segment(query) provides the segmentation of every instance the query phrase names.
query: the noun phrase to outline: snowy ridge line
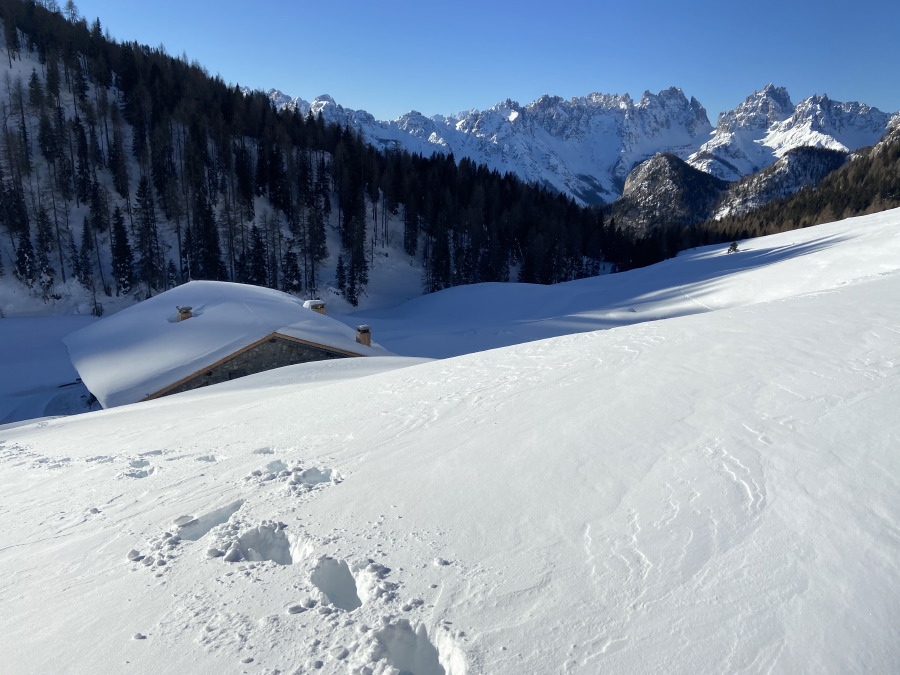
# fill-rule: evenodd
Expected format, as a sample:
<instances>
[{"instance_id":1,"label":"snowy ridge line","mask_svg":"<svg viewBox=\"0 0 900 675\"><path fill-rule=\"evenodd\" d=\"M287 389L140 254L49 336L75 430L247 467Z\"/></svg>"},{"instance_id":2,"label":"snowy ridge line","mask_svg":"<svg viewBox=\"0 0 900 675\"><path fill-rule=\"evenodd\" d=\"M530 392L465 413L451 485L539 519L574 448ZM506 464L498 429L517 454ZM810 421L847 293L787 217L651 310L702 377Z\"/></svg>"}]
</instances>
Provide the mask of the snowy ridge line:
<instances>
[{"instance_id":1,"label":"snowy ridge line","mask_svg":"<svg viewBox=\"0 0 900 675\"><path fill-rule=\"evenodd\" d=\"M468 158L499 171L510 171L527 182L554 187L583 204L611 202L621 195L626 176L641 162L659 153L672 153L697 168L729 182L760 171L797 147L810 147L852 151L877 142L900 116L900 112L887 113L858 102L841 103L816 94L795 105L784 88L769 84L733 110L721 115L714 130L702 105L675 86L655 94L646 91L637 103L627 95L594 94L569 100L546 95L524 106L508 99L484 111L473 110L450 116L429 116L413 111L393 121L378 121L368 112L346 109L327 95L308 102L273 89L266 93L277 107L323 116L326 121L352 127L381 149L401 148L427 156L437 152Z\"/></svg>"}]
</instances>

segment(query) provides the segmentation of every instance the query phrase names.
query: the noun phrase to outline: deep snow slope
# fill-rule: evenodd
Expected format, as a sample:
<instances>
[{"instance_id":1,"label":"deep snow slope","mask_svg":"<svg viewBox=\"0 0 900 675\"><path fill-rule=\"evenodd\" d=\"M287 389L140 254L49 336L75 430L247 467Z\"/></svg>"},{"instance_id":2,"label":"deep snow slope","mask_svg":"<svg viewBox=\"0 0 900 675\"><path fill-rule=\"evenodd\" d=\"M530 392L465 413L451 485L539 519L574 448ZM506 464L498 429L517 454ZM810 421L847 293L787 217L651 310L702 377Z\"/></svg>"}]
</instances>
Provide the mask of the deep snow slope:
<instances>
[{"instance_id":1,"label":"deep snow slope","mask_svg":"<svg viewBox=\"0 0 900 675\"><path fill-rule=\"evenodd\" d=\"M677 257L649 267L549 286L522 284L479 284L452 288L415 299L388 310L359 312L339 318L351 326L361 323L372 324L374 337L389 350L402 355L442 358L534 340L711 311L828 290L876 274L900 271L900 208L801 230L796 230L739 242L739 253L727 254L728 245L714 245L681 252Z\"/></svg>"},{"instance_id":2,"label":"deep snow slope","mask_svg":"<svg viewBox=\"0 0 900 675\"><path fill-rule=\"evenodd\" d=\"M845 223L798 246L792 260L807 260L806 276L781 275L788 255L756 250L772 264L748 266L741 284L728 286L722 273L697 282L694 299L719 310L549 339L432 362L366 359L367 376L350 379L320 363L313 375L300 366L154 402L0 430L0 597L0 672L243 672L414 673L897 672L900 667L900 569L900 457L896 450L900 396L897 344L900 333L900 274L878 256L897 239L896 229L875 218ZM719 259L711 252L697 252L698 261Z\"/></svg>"},{"instance_id":3,"label":"deep snow slope","mask_svg":"<svg viewBox=\"0 0 900 675\"><path fill-rule=\"evenodd\" d=\"M89 316L37 317L0 318L0 424L44 416L72 414L88 410L90 394L80 382L62 340L66 335L89 325L94 319Z\"/></svg>"}]
</instances>

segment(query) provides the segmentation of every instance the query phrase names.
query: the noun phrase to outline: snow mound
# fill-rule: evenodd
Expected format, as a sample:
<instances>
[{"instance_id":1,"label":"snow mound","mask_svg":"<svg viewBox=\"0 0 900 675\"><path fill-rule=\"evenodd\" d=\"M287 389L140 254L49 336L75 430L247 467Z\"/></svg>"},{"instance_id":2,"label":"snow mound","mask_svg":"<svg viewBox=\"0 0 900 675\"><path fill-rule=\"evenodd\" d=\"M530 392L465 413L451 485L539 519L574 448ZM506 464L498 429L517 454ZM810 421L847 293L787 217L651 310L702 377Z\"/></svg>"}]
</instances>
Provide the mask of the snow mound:
<instances>
[{"instance_id":1,"label":"snow mound","mask_svg":"<svg viewBox=\"0 0 900 675\"><path fill-rule=\"evenodd\" d=\"M140 401L170 385L276 332L361 356L386 356L388 352L376 344L370 347L358 343L352 329L333 319L303 307L303 301L284 293L264 288L225 282L191 281L94 323L67 336L64 341L74 364L84 382L104 408ZM193 317L179 322L177 307L190 307Z\"/></svg>"}]
</instances>

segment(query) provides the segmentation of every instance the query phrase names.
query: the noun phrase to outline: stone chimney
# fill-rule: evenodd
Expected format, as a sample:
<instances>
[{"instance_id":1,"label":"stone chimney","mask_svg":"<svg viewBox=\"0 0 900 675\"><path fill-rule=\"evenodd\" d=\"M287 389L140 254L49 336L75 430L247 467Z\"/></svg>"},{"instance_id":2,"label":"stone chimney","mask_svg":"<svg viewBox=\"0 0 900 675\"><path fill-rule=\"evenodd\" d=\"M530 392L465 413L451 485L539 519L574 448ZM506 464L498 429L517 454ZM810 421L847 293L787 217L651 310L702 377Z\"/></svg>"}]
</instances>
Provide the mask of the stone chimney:
<instances>
[{"instance_id":1,"label":"stone chimney","mask_svg":"<svg viewBox=\"0 0 900 675\"><path fill-rule=\"evenodd\" d=\"M356 329L356 342L361 344L365 346L371 346L371 330L369 325L359 325Z\"/></svg>"},{"instance_id":2,"label":"stone chimney","mask_svg":"<svg viewBox=\"0 0 900 675\"><path fill-rule=\"evenodd\" d=\"M325 315L326 313L326 305L324 301L318 300L308 300L304 302L304 307L311 309L316 312Z\"/></svg>"},{"instance_id":3,"label":"stone chimney","mask_svg":"<svg viewBox=\"0 0 900 675\"><path fill-rule=\"evenodd\" d=\"M183 321L193 317L191 306L176 306L178 313L178 322Z\"/></svg>"}]
</instances>

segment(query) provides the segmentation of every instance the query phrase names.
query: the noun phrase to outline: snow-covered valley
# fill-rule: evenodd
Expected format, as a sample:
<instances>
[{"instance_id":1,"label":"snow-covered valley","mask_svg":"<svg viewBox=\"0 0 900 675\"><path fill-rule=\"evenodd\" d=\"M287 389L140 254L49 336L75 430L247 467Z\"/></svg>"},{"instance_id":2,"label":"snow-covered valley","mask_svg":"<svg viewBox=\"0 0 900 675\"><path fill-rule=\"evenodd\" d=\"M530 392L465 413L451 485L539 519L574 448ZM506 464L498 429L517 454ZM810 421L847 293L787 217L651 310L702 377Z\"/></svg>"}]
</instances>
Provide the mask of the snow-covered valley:
<instances>
[{"instance_id":1,"label":"snow-covered valley","mask_svg":"<svg viewBox=\"0 0 900 675\"><path fill-rule=\"evenodd\" d=\"M900 539L898 339L900 332L900 210L743 242L730 256L723 246L688 251L656 267L553 286L481 285L451 289L389 309L344 318L350 324L368 321L378 342L399 355L293 366L188 393L99 412L0 426L0 596L0 672L496 673L895 672L900 668ZM24 319L3 319L4 373L26 342Z\"/></svg>"}]
</instances>

